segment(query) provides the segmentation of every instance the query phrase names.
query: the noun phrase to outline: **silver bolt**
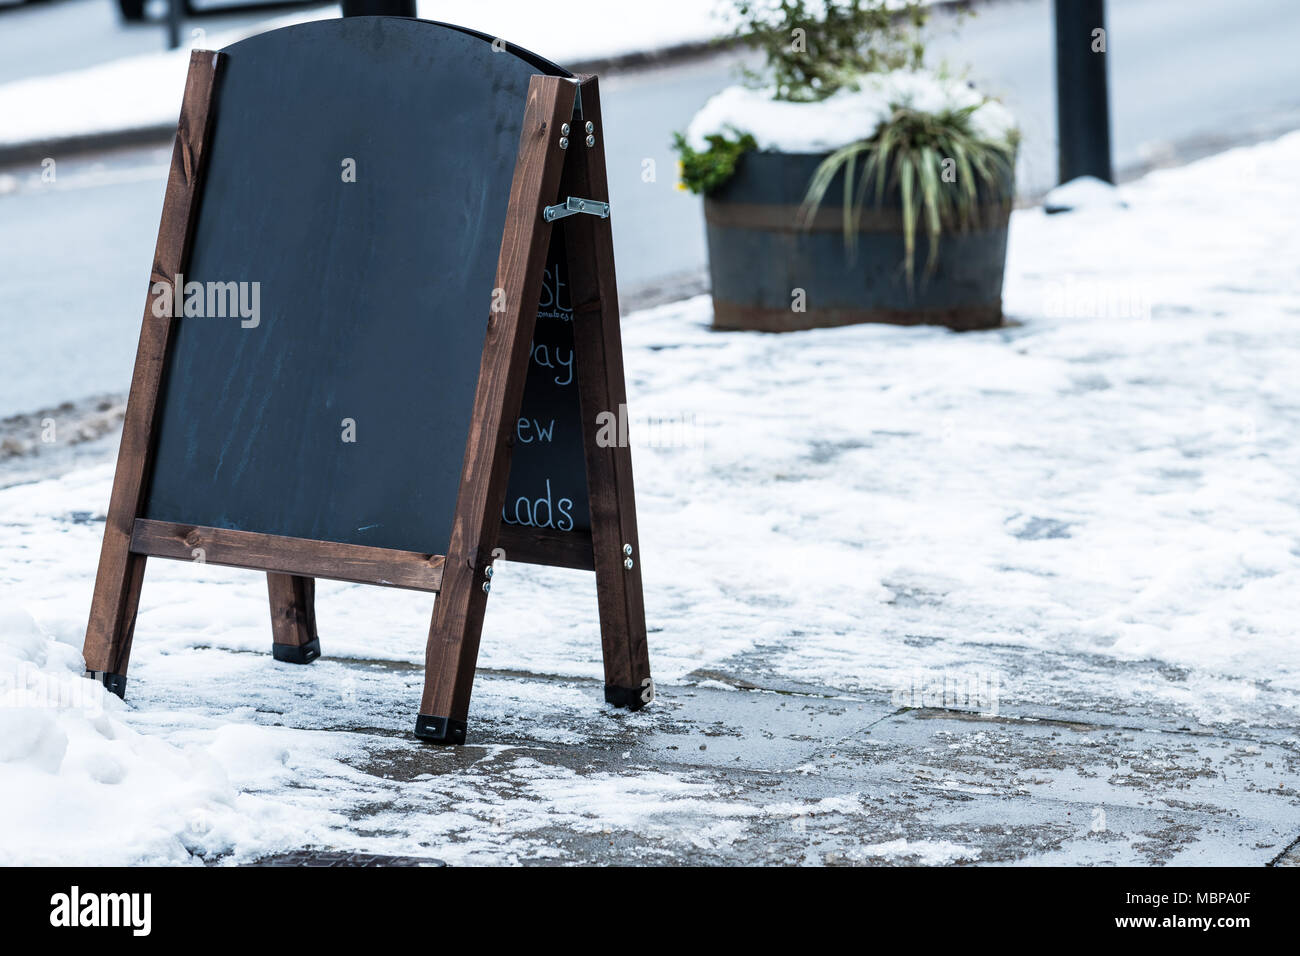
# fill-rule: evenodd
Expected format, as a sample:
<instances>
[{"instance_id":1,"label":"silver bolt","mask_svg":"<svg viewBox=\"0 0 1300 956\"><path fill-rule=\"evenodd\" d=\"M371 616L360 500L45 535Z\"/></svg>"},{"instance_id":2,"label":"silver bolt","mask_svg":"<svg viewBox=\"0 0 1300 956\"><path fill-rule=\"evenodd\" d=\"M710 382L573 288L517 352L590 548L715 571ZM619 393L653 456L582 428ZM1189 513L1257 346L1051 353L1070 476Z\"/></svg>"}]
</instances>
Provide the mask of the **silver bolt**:
<instances>
[{"instance_id":1,"label":"silver bolt","mask_svg":"<svg viewBox=\"0 0 1300 956\"><path fill-rule=\"evenodd\" d=\"M578 210L585 210L585 201L580 199L576 204Z\"/></svg>"},{"instance_id":2,"label":"silver bolt","mask_svg":"<svg viewBox=\"0 0 1300 956\"><path fill-rule=\"evenodd\" d=\"M485 576L490 579L494 573L494 568L489 565L485 570Z\"/></svg>"},{"instance_id":3,"label":"silver bolt","mask_svg":"<svg viewBox=\"0 0 1300 956\"><path fill-rule=\"evenodd\" d=\"M482 589L485 593L490 592L491 585L489 581L484 581L482 584Z\"/></svg>"},{"instance_id":4,"label":"silver bolt","mask_svg":"<svg viewBox=\"0 0 1300 956\"><path fill-rule=\"evenodd\" d=\"M595 139L594 135L588 135L586 138L586 145L589 147L594 147L595 143Z\"/></svg>"},{"instance_id":5,"label":"silver bolt","mask_svg":"<svg viewBox=\"0 0 1300 956\"><path fill-rule=\"evenodd\" d=\"M560 130L562 135L567 137L571 130L571 126L567 123L562 123Z\"/></svg>"},{"instance_id":6,"label":"silver bolt","mask_svg":"<svg viewBox=\"0 0 1300 956\"><path fill-rule=\"evenodd\" d=\"M586 133L590 134L594 132L594 123L591 121L587 121L584 128Z\"/></svg>"},{"instance_id":7,"label":"silver bolt","mask_svg":"<svg viewBox=\"0 0 1300 956\"><path fill-rule=\"evenodd\" d=\"M634 562L631 557L627 557L624 562L624 566L627 570L631 570L634 566Z\"/></svg>"},{"instance_id":8,"label":"silver bolt","mask_svg":"<svg viewBox=\"0 0 1300 956\"><path fill-rule=\"evenodd\" d=\"M626 542L623 548L623 553L627 556L631 556L633 552L632 546Z\"/></svg>"},{"instance_id":9,"label":"silver bolt","mask_svg":"<svg viewBox=\"0 0 1300 956\"><path fill-rule=\"evenodd\" d=\"M561 149L567 149L569 142L567 136L562 136L559 141L559 145Z\"/></svg>"}]
</instances>

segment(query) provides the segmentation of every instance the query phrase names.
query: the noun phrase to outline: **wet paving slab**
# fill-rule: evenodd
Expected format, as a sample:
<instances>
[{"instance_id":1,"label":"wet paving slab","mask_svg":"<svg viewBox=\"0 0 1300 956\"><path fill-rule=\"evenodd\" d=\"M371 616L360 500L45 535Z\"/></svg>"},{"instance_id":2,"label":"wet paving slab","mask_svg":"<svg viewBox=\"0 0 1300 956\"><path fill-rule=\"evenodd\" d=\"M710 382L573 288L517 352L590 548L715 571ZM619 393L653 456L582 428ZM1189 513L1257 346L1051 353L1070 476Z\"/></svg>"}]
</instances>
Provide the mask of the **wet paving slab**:
<instances>
[{"instance_id":1,"label":"wet paving slab","mask_svg":"<svg viewBox=\"0 0 1300 956\"><path fill-rule=\"evenodd\" d=\"M423 673L414 663L322 659L308 667L273 664L263 655L212 648L187 650L196 671L222 667L230 693L196 707L191 688L151 679L147 666L134 689L141 711L165 722L243 721L285 735L285 775L266 793L305 814L331 813L329 826L303 835L304 850L441 858L453 863L905 865L928 864L1262 865L1295 862L1294 842L1300 834L1300 745L1278 728L1215 730L1164 715L1143 717L1126 704L1116 711L1000 701L998 713L898 706L893 696L800 685L762 686L761 675L718 669L690 684L662 685L654 704L632 715L602 704L600 681L500 671L479 672L466 747L445 748L422 744L409 734Z\"/></svg>"},{"instance_id":2,"label":"wet paving slab","mask_svg":"<svg viewBox=\"0 0 1300 956\"><path fill-rule=\"evenodd\" d=\"M1079 714L1072 720L970 714L929 710L907 710L876 724L861 738L842 741L812 758L825 775L851 779L879 775L900 787L900 798L932 821L958 822L943 807L971 803L955 815L958 820L993 822L989 814L1011 823L1029 819L1057 836L1023 848L1004 845L995 849L1013 859L1042 856L1038 862L1185 863L1268 864L1293 840L1300 813L1300 794L1295 789L1300 752L1294 748L1194 733L1115 726L1102 714Z\"/></svg>"}]
</instances>

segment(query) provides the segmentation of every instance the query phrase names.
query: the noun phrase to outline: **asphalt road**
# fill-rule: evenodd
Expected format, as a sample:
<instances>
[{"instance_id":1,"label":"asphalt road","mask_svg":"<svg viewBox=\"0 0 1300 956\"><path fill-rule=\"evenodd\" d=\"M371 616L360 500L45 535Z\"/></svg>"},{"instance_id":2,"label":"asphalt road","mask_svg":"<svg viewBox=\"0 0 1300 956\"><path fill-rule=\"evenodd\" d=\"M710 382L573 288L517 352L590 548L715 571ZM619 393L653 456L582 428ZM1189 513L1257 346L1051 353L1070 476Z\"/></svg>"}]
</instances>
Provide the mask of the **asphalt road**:
<instances>
[{"instance_id":1,"label":"asphalt road","mask_svg":"<svg viewBox=\"0 0 1300 956\"><path fill-rule=\"evenodd\" d=\"M163 21L125 23L120 16L117 0L39 0L0 8L0 83L88 67L127 56L157 52L166 48L166 30ZM192 31L198 30L213 34L250 26L287 11L256 10L206 15L184 21L181 37L185 46L203 46ZM298 9L306 11L313 7L306 5Z\"/></svg>"},{"instance_id":2,"label":"asphalt road","mask_svg":"<svg viewBox=\"0 0 1300 956\"><path fill-rule=\"evenodd\" d=\"M0 416L47 407L65 399L125 389L130 371L168 162L165 147L59 159L57 182L41 183L37 165L0 170L0 325L7 343L0 376ZM1114 151L1122 174L1300 127L1300 4L1287 0L1194 0L1112 0L1109 25ZM675 158L668 147L672 131L683 127L708 97L732 81L740 53L725 53L663 67L611 73L602 81L619 281L626 291L703 271L706 261L699 200L675 188ZM1002 97L1020 118L1025 133L1018 188L1030 197L1053 185L1055 169L1051 4L1046 0L1000 0L955 28L951 16L938 17L930 47L933 62L965 67L976 84ZM111 0L63 0L0 10L0 82L161 48L161 26L121 27ZM211 32L256 18L243 14L196 21Z\"/></svg>"}]
</instances>

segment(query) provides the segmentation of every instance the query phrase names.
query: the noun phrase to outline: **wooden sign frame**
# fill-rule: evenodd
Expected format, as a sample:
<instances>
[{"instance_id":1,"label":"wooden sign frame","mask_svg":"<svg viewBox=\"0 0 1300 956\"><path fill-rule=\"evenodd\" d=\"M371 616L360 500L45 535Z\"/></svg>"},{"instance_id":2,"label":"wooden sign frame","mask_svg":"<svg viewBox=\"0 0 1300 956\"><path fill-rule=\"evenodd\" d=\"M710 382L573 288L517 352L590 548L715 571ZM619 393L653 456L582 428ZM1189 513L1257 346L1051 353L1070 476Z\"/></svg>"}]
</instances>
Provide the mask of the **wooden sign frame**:
<instances>
[{"instance_id":1,"label":"wooden sign frame","mask_svg":"<svg viewBox=\"0 0 1300 956\"><path fill-rule=\"evenodd\" d=\"M551 231L542 209L568 196L609 202L597 77L531 76L494 285L504 292L504 311L490 311L450 538L445 556L151 520L142 516L159 426L159 393L175 318L153 306L155 283L169 284L186 271L201 193L222 53L192 52L169 177L84 646L87 674L122 697L147 557L165 557L252 569L267 572L275 659L306 664L321 655L314 608L315 577L437 592L426 652L426 679L414 733L424 741L464 744L468 710L496 548L512 560L595 571L607 702L633 711L652 699L630 448L619 442L604 448L596 439L597 415L626 406L626 396L610 220L580 213L562 221L573 303L574 350L590 508L591 532L516 527L502 522L516 418L520 410ZM562 146L562 125L572 126Z\"/></svg>"}]
</instances>

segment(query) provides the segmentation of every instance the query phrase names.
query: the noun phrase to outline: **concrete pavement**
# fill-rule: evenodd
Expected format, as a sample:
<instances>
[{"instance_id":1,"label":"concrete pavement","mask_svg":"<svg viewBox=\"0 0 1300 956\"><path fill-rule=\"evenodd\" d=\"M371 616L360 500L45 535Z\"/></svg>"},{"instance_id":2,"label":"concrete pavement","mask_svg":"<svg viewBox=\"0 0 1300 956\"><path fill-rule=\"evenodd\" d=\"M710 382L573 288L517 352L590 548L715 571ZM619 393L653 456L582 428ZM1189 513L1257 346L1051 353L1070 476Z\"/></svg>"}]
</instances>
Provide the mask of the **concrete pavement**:
<instances>
[{"instance_id":1,"label":"concrete pavement","mask_svg":"<svg viewBox=\"0 0 1300 956\"><path fill-rule=\"evenodd\" d=\"M448 750L413 742L394 702L417 699L422 670L395 662L322 659L294 676L304 699L355 686L340 719L322 726L296 718L294 702L283 703L283 668L258 655L216 651L223 674L236 667L246 701L281 701L274 722L348 738L355 756L346 786L364 788L371 797L337 836L342 850L392 828L395 814L450 814L456 818L442 841L402 842L403 852L455 857L456 843L472 839L479 853L505 854L522 863L820 865L988 864L1052 865L1297 865L1300 744L1293 735L1258 727L1212 732L1181 715L1155 717L1134 712L1134 701L1113 699L1085 709L1001 702L996 717L952 708L898 706L891 698L791 683L767 672L760 653L691 675L689 682L661 687L654 705L632 716L600 705L600 684L533 673L479 671L468 746ZM192 688L154 686L148 688L151 709L195 709ZM643 782L658 771L694 789L665 800ZM1028 667L1094 667L1094 662L1023 660ZM520 694L551 699L542 720L536 707L518 704ZM472 798L443 787L468 778L476 783Z\"/></svg>"}]
</instances>

